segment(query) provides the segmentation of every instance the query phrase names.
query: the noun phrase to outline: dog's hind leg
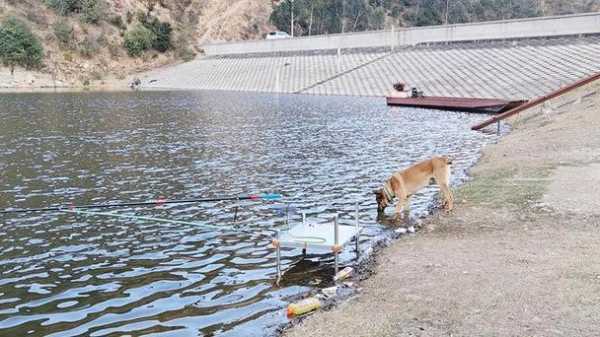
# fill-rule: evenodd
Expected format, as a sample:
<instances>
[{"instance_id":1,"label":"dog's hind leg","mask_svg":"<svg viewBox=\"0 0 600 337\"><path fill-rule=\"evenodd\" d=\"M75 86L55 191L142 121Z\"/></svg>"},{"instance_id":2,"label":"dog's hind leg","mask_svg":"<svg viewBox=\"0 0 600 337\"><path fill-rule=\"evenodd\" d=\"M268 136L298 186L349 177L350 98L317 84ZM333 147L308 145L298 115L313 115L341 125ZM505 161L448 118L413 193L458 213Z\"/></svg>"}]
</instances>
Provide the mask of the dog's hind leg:
<instances>
[{"instance_id":1,"label":"dog's hind leg","mask_svg":"<svg viewBox=\"0 0 600 337\"><path fill-rule=\"evenodd\" d=\"M447 209L449 211L453 209L453 205L454 199L452 192L450 188L447 184L440 184L440 189L443 195L445 200L444 205Z\"/></svg>"},{"instance_id":2,"label":"dog's hind leg","mask_svg":"<svg viewBox=\"0 0 600 337\"><path fill-rule=\"evenodd\" d=\"M444 205L447 210L452 210L453 206L454 198L451 190L449 186L450 174L450 167L446 166L445 169L439 170L435 170L433 175L436 182L440 188L444 198Z\"/></svg>"}]
</instances>

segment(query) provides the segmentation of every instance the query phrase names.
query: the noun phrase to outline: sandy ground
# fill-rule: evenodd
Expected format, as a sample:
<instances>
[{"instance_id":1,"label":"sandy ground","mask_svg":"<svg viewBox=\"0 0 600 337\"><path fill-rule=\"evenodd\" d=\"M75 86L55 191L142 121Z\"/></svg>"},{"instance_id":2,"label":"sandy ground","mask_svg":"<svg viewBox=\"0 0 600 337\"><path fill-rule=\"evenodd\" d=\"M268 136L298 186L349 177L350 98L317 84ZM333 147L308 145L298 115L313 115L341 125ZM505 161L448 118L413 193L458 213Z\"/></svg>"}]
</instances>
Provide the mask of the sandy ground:
<instances>
[{"instance_id":1,"label":"sandy ground","mask_svg":"<svg viewBox=\"0 0 600 337\"><path fill-rule=\"evenodd\" d=\"M309 316L284 333L288 337L305 336L600 336L600 133L600 82L562 97L541 108L535 108L514 121L515 130L496 144L486 148L482 160L472 171L473 180L456 191L458 203L453 214L437 214L425 223L420 233L396 241L379 256L375 275L361 283L361 293L338 307Z\"/></svg>"},{"instance_id":2,"label":"sandy ground","mask_svg":"<svg viewBox=\"0 0 600 337\"><path fill-rule=\"evenodd\" d=\"M78 80L74 79L71 81L63 81L55 79L52 74L33 71L29 71L19 68L12 75L8 68L0 66L0 93L7 92L29 92L64 91L79 91L83 90L106 91L129 90L128 84L134 76L131 76L124 79L119 79L111 77L96 81L91 81L89 86L83 86Z\"/></svg>"}]
</instances>

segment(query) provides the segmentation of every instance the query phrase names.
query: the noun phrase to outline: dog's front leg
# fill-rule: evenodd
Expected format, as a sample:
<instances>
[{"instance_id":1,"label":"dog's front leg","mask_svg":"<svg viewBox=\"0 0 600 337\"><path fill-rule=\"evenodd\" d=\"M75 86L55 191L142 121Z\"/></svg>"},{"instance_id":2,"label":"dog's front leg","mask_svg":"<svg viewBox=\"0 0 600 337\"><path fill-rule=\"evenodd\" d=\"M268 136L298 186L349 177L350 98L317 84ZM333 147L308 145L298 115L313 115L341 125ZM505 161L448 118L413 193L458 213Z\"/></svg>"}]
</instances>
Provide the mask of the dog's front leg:
<instances>
[{"instance_id":1,"label":"dog's front leg","mask_svg":"<svg viewBox=\"0 0 600 337\"><path fill-rule=\"evenodd\" d=\"M396 216L398 216L402 219L404 219L404 210L408 200L409 199L405 196L398 195L398 202L396 205L395 210Z\"/></svg>"}]
</instances>

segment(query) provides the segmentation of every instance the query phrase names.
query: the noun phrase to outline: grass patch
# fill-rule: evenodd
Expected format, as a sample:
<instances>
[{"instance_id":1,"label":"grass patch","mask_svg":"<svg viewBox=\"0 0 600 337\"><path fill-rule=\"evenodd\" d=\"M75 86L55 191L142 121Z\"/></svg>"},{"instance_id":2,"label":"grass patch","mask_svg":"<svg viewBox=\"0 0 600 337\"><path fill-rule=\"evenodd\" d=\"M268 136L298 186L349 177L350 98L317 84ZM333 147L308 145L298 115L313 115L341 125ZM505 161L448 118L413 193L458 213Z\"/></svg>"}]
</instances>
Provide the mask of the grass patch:
<instances>
[{"instance_id":1,"label":"grass patch","mask_svg":"<svg viewBox=\"0 0 600 337\"><path fill-rule=\"evenodd\" d=\"M487 172L476 175L468 182L462 186L456 191L457 199L462 200L478 205L494 208L502 208L506 207L518 209L528 207L537 202L543 197L549 183L548 179L554 167L541 167L537 168L517 169Z\"/></svg>"}]
</instances>

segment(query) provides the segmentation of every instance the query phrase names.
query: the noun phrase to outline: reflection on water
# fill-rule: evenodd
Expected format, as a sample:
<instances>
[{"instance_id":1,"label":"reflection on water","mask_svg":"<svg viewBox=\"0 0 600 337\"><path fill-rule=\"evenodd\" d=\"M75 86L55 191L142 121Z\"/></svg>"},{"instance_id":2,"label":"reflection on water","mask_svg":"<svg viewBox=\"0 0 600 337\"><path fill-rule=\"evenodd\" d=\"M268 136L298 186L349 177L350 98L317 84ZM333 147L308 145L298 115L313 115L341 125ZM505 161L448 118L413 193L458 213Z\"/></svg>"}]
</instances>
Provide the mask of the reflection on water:
<instances>
[{"instance_id":1,"label":"reflection on water","mask_svg":"<svg viewBox=\"0 0 600 337\"><path fill-rule=\"evenodd\" d=\"M326 220L339 211L343 223L352 224L354 204L360 202L361 221L370 226L363 244L382 233L376 221L376 208L371 192L395 170L435 154L453 155L457 180L476 159L479 148L493 137L469 131L469 126L484 116L412 109L386 108L384 100L369 98L253 95L221 92L152 92L148 93L20 94L0 95L0 207L36 207L67 203L93 203L155 199L162 196L170 199L272 192L283 193L289 202L310 217ZM232 335L260 336L272 334L286 320L283 309L288 300L324 283L332 268L295 266L281 288L274 287L275 257L270 247L270 230L284 222L280 205L272 202L244 201L138 208L118 212L231 226L233 208L239 205L238 224L257 231L246 233L184 225L57 213L0 216L0 336L169 336ZM430 188L413 200L412 211L423 212L437 190ZM298 262L299 250L284 251L284 264L290 267ZM346 253L343 260L352 264L352 254ZM293 213L292 221L299 221L299 214Z\"/></svg>"}]
</instances>

